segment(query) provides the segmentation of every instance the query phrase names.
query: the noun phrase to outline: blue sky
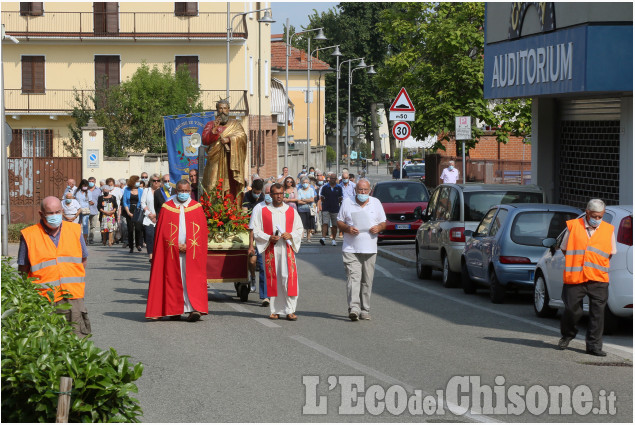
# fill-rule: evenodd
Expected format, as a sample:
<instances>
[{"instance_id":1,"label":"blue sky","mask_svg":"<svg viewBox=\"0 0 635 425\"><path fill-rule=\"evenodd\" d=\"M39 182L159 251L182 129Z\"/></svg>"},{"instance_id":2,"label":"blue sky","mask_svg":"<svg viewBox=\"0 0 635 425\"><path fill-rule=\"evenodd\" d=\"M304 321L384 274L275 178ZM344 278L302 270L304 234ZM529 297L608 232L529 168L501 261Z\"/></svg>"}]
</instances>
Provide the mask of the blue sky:
<instances>
[{"instance_id":1,"label":"blue sky","mask_svg":"<svg viewBox=\"0 0 635 425\"><path fill-rule=\"evenodd\" d=\"M302 26L306 26L309 22L308 16L313 14L313 9L315 9L319 12L325 11L336 6L339 2L297 2L271 2L272 12L273 18L277 21L272 26L272 34L282 33L286 18L289 18L290 25L293 25L298 31Z\"/></svg>"}]
</instances>

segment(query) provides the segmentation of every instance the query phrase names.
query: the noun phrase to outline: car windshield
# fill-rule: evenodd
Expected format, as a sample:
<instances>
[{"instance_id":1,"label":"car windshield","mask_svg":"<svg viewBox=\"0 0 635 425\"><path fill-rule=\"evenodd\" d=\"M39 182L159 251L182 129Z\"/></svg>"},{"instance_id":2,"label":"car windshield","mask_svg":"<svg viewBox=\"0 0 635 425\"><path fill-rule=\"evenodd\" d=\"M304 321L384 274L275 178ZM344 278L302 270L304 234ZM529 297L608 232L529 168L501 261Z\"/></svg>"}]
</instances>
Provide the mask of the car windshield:
<instances>
[{"instance_id":1,"label":"car windshield","mask_svg":"<svg viewBox=\"0 0 635 425\"><path fill-rule=\"evenodd\" d=\"M384 184L376 186L373 196L379 199L383 203L395 203L418 202L428 202L429 197L424 185L416 183L418 184Z\"/></svg>"},{"instance_id":2,"label":"car windshield","mask_svg":"<svg viewBox=\"0 0 635 425\"><path fill-rule=\"evenodd\" d=\"M484 191L482 192L464 192L465 203L464 220L480 222L487 211L495 205L501 204L522 203L543 203L543 194L539 192L507 191Z\"/></svg>"},{"instance_id":3,"label":"car windshield","mask_svg":"<svg viewBox=\"0 0 635 425\"><path fill-rule=\"evenodd\" d=\"M405 170L409 173L425 173L425 165L422 165L419 164L415 165L407 165L405 166Z\"/></svg>"},{"instance_id":4,"label":"car windshield","mask_svg":"<svg viewBox=\"0 0 635 425\"><path fill-rule=\"evenodd\" d=\"M566 226L566 221L576 218L577 214L569 212L537 211L519 213L515 218L511 228L511 240L519 245L542 246L542 241L547 238L557 238Z\"/></svg>"}]
</instances>

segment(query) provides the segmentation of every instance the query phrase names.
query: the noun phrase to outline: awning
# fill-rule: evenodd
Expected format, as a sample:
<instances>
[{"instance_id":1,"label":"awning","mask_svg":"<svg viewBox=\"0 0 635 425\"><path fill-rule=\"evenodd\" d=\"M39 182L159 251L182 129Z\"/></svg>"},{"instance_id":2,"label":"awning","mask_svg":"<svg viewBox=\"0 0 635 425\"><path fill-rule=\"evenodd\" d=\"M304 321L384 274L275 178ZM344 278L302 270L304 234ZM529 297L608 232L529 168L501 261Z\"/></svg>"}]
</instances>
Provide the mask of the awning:
<instances>
[{"instance_id":1,"label":"awning","mask_svg":"<svg viewBox=\"0 0 635 425\"><path fill-rule=\"evenodd\" d=\"M279 80L275 78L272 78L271 85L271 112L273 115L277 115L277 121L279 125L284 125L285 121L285 112L286 94L284 84ZM289 119L289 125L292 125L294 120L294 105L289 98L287 112Z\"/></svg>"}]
</instances>

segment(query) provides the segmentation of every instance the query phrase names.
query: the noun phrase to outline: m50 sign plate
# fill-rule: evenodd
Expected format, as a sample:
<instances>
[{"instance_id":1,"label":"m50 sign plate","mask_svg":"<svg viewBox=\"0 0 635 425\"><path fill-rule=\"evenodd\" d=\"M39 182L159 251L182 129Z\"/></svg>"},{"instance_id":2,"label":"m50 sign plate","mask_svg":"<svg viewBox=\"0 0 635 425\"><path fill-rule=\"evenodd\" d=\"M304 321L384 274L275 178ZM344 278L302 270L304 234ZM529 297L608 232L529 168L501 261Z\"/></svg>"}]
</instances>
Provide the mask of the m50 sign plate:
<instances>
[{"instance_id":1,"label":"m50 sign plate","mask_svg":"<svg viewBox=\"0 0 635 425\"><path fill-rule=\"evenodd\" d=\"M406 122L398 122L393 126L393 130L392 130L394 138L401 141L402 141L410 137L411 132L411 128L409 124Z\"/></svg>"},{"instance_id":2,"label":"m50 sign plate","mask_svg":"<svg viewBox=\"0 0 635 425\"><path fill-rule=\"evenodd\" d=\"M400 112L390 111L389 114L389 120L392 121L414 121L415 119L415 112Z\"/></svg>"}]
</instances>

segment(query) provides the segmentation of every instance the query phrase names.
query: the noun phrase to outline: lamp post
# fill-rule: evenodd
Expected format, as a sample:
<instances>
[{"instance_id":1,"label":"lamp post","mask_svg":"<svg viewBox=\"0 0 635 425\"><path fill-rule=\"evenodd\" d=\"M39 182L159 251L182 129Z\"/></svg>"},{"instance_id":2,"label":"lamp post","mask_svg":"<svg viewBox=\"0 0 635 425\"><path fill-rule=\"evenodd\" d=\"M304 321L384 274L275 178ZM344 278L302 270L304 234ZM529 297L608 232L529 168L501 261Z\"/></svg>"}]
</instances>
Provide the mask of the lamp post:
<instances>
[{"instance_id":1,"label":"lamp post","mask_svg":"<svg viewBox=\"0 0 635 425\"><path fill-rule=\"evenodd\" d=\"M347 168L350 168L350 131L351 119L350 115L351 93L351 88L352 84L353 72L356 70L368 68L367 74L372 75L377 74L374 70L373 65L367 66L364 62L362 57L362 60L358 66L358 67L351 69L351 65L349 61L349 71L348 94L348 121L347 125L349 126L347 140Z\"/></svg>"},{"instance_id":2,"label":"lamp post","mask_svg":"<svg viewBox=\"0 0 635 425\"><path fill-rule=\"evenodd\" d=\"M264 11L264 16L258 20L258 96L258 130L256 156L257 172L259 172L260 163L261 135L261 124L260 120L261 114L261 48L260 23L270 24L275 22L271 15L271 8L265 8L241 13L236 15L230 20L230 1L227 4L227 19L228 23L227 32L226 65L226 99L229 103L230 83L230 42L233 36L233 23L235 18L249 14Z\"/></svg>"},{"instance_id":3,"label":"lamp post","mask_svg":"<svg viewBox=\"0 0 635 425\"><path fill-rule=\"evenodd\" d=\"M360 65L362 64L365 66L364 58L359 58L351 59L339 62L339 56L337 59L336 72L337 70L336 81L336 174L339 175L340 155L340 132L339 125L340 127L339 114L339 86L340 72L341 66L345 63L349 62L349 73L350 71L350 63L354 61L360 61ZM350 97L350 85L349 87L349 99ZM349 128L347 128L348 133ZM350 116L350 110L349 113Z\"/></svg>"},{"instance_id":4,"label":"lamp post","mask_svg":"<svg viewBox=\"0 0 635 425\"><path fill-rule=\"evenodd\" d=\"M320 48L314 50L309 57L308 69L307 76L307 138L306 161L307 170L309 166L310 152L310 104L308 101L310 100L309 95L309 79L310 71L312 68L312 61L313 55L319 51L324 50L335 48L335 51L330 56L336 56L338 61L341 54L338 43L338 45L336 45ZM318 131L319 133L319 126Z\"/></svg>"}]
</instances>

